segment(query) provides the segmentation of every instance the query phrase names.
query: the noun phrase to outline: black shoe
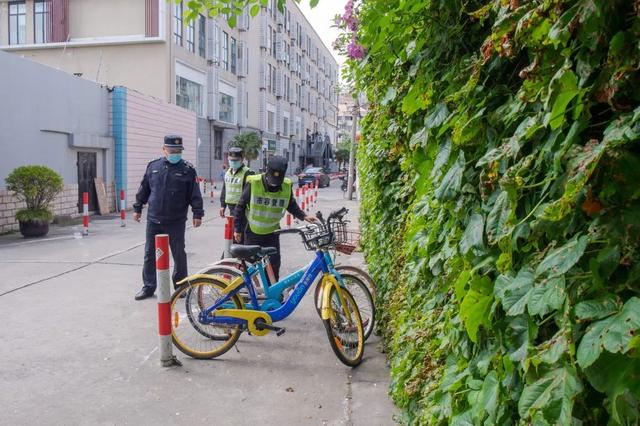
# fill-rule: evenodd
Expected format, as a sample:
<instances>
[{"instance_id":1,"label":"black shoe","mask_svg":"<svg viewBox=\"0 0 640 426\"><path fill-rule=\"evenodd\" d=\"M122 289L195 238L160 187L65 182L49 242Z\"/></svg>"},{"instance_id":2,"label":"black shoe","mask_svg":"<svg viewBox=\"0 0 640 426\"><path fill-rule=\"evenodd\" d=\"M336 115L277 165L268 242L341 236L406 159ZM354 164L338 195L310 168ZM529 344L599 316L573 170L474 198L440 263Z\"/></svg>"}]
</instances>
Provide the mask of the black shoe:
<instances>
[{"instance_id":1,"label":"black shoe","mask_svg":"<svg viewBox=\"0 0 640 426\"><path fill-rule=\"evenodd\" d=\"M152 297L154 294L154 290L146 289L148 288L143 287L135 296L135 300L143 300Z\"/></svg>"}]
</instances>

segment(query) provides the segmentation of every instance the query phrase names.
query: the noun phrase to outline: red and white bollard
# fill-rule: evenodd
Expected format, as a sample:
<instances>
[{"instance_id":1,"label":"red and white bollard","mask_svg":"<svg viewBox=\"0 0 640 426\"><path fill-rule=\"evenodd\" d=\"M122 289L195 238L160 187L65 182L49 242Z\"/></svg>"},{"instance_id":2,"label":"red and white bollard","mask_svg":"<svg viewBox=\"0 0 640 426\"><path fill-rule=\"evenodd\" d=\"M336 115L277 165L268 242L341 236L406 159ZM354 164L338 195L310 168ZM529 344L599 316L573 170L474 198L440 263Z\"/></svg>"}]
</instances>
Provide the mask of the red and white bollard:
<instances>
[{"instance_id":1,"label":"red and white bollard","mask_svg":"<svg viewBox=\"0 0 640 426\"><path fill-rule=\"evenodd\" d=\"M121 227L126 227L126 213L125 196L125 192L122 188L120 191L120 209Z\"/></svg>"},{"instance_id":2,"label":"red and white bollard","mask_svg":"<svg viewBox=\"0 0 640 426\"><path fill-rule=\"evenodd\" d=\"M160 234L155 236L156 272L158 295L158 301L157 305L158 315L159 347L161 366L168 367L175 365L181 365L172 353L171 324L171 309L170 302L171 296L170 285L169 236L166 234Z\"/></svg>"},{"instance_id":3,"label":"red and white bollard","mask_svg":"<svg viewBox=\"0 0 640 426\"><path fill-rule=\"evenodd\" d=\"M225 230L224 228L225 236L224 234L225 243L224 258L231 258L230 248L233 243L233 235L234 219L231 215L226 217Z\"/></svg>"},{"instance_id":4,"label":"red and white bollard","mask_svg":"<svg viewBox=\"0 0 640 426\"><path fill-rule=\"evenodd\" d=\"M214 204L214 184L213 180L211 180L210 185L210 195L211 203Z\"/></svg>"},{"instance_id":5,"label":"red and white bollard","mask_svg":"<svg viewBox=\"0 0 640 426\"><path fill-rule=\"evenodd\" d=\"M305 211L309 212L309 206L310 202L309 201L309 184L306 184L305 187L305 197L306 209Z\"/></svg>"},{"instance_id":6,"label":"red and white bollard","mask_svg":"<svg viewBox=\"0 0 640 426\"><path fill-rule=\"evenodd\" d=\"M89 196L88 192L83 192L83 235L87 236L89 233L89 209L88 211Z\"/></svg>"},{"instance_id":7,"label":"red and white bollard","mask_svg":"<svg viewBox=\"0 0 640 426\"><path fill-rule=\"evenodd\" d=\"M296 190L295 195L298 206L301 206L300 191L300 189L299 186ZM298 219L296 219L296 223L298 223Z\"/></svg>"},{"instance_id":8,"label":"red and white bollard","mask_svg":"<svg viewBox=\"0 0 640 426\"><path fill-rule=\"evenodd\" d=\"M316 179L315 188L315 194L314 199L316 202L317 204L318 194L318 190L319 184L318 186L319 180L320 179Z\"/></svg>"},{"instance_id":9,"label":"red and white bollard","mask_svg":"<svg viewBox=\"0 0 640 426\"><path fill-rule=\"evenodd\" d=\"M289 213L287 213L286 216L286 226L287 228L291 228L292 224L292 215Z\"/></svg>"}]
</instances>

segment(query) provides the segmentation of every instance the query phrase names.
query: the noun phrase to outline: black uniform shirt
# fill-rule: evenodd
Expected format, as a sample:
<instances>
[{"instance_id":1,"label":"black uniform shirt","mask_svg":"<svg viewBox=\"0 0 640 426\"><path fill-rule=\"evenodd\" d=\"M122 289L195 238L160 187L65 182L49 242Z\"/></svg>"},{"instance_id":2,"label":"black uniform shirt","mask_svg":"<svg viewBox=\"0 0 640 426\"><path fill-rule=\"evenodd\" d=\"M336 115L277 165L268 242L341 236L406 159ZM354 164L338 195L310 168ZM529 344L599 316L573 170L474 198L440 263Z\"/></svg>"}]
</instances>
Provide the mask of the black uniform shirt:
<instances>
[{"instance_id":1,"label":"black uniform shirt","mask_svg":"<svg viewBox=\"0 0 640 426\"><path fill-rule=\"evenodd\" d=\"M197 173L193 165L183 160L175 164L171 164L164 156L148 163L147 168L136 196L136 202L133 207L136 213L141 213L144 204L149 203L148 220L157 223L183 221L187 219L188 206L191 205L194 220L204 217L203 202L199 186L197 182Z\"/></svg>"}]
</instances>

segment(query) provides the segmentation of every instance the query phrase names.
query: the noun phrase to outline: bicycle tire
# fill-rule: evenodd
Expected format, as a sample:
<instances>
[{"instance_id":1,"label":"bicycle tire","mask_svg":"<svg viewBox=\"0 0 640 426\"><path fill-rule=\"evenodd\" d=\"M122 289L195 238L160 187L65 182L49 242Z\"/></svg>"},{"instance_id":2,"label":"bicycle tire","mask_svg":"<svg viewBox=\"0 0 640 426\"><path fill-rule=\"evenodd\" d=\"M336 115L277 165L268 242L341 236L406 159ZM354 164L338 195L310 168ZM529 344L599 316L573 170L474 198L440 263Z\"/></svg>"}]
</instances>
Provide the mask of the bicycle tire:
<instances>
[{"instance_id":1,"label":"bicycle tire","mask_svg":"<svg viewBox=\"0 0 640 426\"><path fill-rule=\"evenodd\" d=\"M234 326L205 324L198 323L198 315L202 309L203 291L197 291L207 286L210 290L215 289L219 291L218 295L210 298L209 306L215 302L221 296L221 292L227 285L221 280L214 278L200 278L194 280L188 285L181 288L172 295L171 302L172 338L174 345L182 352L191 357L199 359L210 359L220 356L233 347L243 330L239 324ZM230 300L234 309L243 309L243 304L238 295L233 295ZM207 345L212 345L212 342L223 342L220 346L212 349L201 349ZM191 328L180 327L181 318L187 318ZM187 339L192 341L195 343L187 343ZM184 313L179 312L184 306Z\"/></svg>"},{"instance_id":2,"label":"bicycle tire","mask_svg":"<svg viewBox=\"0 0 640 426\"><path fill-rule=\"evenodd\" d=\"M370 337L375 327L375 316L376 310L374 300L367 286L362 278L356 275L345 272L340 274L343 279L346 287L350 292L356 302L360 312L364 330L364 336L365 342ZM314 302L318 315L321 315L319 299L322 288L320 281L314 292Z\"/></svg>"},{"instance_id":3,"label":"bicycle tire","mask_svg":"<svg viewBox=\"0 0 640 426\"><path fill-rule=\"evenodd\" d=\"M330 303L329 309L333 311L329 319L323 321L328 337L330 345L334 353L341 362L346 365L352 367L358 366L362 361L364 350L364 332L360 315L356 302L348 290L341 289L342 294L352 318L352 324L344 324L345 320L337 291L336 286L331 286L329 299ZM355 352L351 355L345 351L345 346L349 349L354 347L355 342ZM343 333L350 333L348 337L337 334L337 332ZM333 305L337 302L337 306Z\"/></svg>"},{"instance_id":4,"label":"bicycle tire","mask_svg":"<svg viewBox=\"0 0 640 426\"><path fill-rule=\"evenodd\" d=\"M374 281L368 273L364 270L360 268L354 266L346 265L336 265L335 269L342 274L341 270L349 273L354 274L358 276L366 283L375 303L377 289Z\"/></svg>"}]
</instances>

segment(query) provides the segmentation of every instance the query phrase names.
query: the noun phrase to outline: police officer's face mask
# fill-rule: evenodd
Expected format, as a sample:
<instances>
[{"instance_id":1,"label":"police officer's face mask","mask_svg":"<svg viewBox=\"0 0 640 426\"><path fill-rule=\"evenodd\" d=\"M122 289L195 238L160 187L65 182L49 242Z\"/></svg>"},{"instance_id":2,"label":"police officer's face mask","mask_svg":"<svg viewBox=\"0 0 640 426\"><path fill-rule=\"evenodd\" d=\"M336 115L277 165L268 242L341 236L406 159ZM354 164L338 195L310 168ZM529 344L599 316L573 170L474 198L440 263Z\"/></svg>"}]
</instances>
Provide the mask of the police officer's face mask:
<instances>
[{"instance_id":1,"label":"police officer's face mask","mask_svg":"<svg viewBox=\"0 0 640 426\"><path fill-rule=\"evenodd\" d=\"M229 164L232 169L236 170L242 167L242 161L238 159L239 160L229 160Z\"/></svg>"},{"instance_id":2,"label":"police officer's face mask","mask_svg":"<svg viewBox=\"0 0 640 426\"><path fill-rule=\"evenodd\" d=\"M172 164L177 164L182 158L182 153L180 152L176 153L168 153L166 157L168 161Z\"/></svg>"}]
</instances>

